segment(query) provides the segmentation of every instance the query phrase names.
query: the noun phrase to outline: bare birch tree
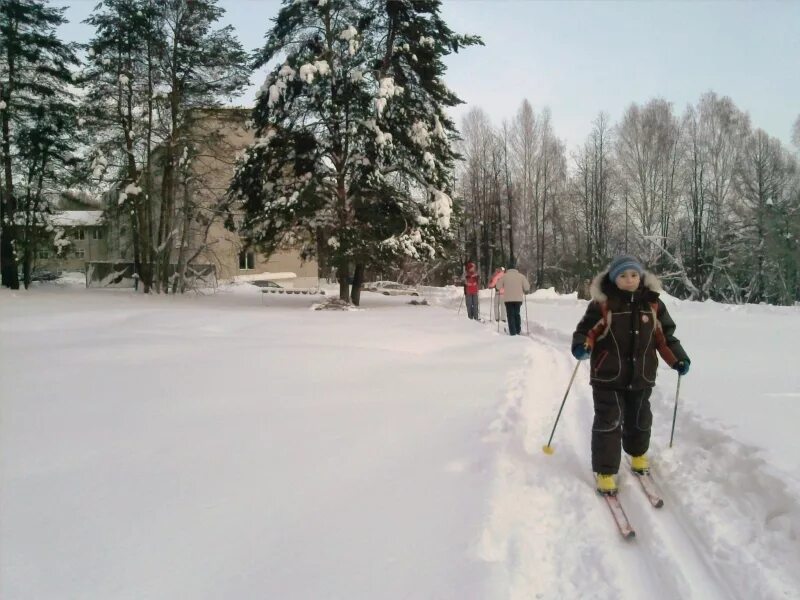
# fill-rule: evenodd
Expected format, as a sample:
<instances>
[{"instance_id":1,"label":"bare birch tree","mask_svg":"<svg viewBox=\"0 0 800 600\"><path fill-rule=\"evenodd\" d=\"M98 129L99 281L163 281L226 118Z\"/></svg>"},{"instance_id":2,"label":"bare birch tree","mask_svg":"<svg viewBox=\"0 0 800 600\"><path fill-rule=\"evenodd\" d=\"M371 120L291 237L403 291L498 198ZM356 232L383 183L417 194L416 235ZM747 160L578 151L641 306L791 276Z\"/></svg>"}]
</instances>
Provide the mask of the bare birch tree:
<instances>
[{"instance_id":1,"label":"bare birch tree","mask_svg":"<svg viewBox=\"0 0 800 600\"><path fill-rule=\"evenodd\" d=\"M573 155L573 166L572 189L578 199L577 210L583 225L580 262L584 267L583 277L588 277L609 258L611 245L612 227L611 220L615 189L615 170L613 154L613 139L607 113L601 112L594 121L592 130L582 148Z\"/></svg>"},{"instance_id":2,"label":"bare birch tree","mask_svg":"<svg viewBox=\"0 0 800 600\"><path fill-rule=\"evenodd\" d=\"M517 223L517 258L523 257L532 263L535 250L534 217L537 211L535 207L534 185L536 164L539 148L539 132L537 119L530 102L526 99L522 103L513 121L511 131L511 160L514 177L516 196L515 216Z\"/></svg>"},{"instance_id":3,"label":"bare birch tree","mask_svg":"<svg viewBox=\"0 0 800 600\"><path fill-rule=\"evenodd\" d=\"M627 109L618 128L617 143L617 154L625 191L635 225L642 238L653 238L661 241L661 248L666 246L675 209L676 193L675 187L677 174L680 131L677 121L673 114L671 104L661 99L653 99L643 107L633 104ZM635 248L648 263L654 263L659 257L655 246L640 240Z\"/></svg>"}]
</instances>

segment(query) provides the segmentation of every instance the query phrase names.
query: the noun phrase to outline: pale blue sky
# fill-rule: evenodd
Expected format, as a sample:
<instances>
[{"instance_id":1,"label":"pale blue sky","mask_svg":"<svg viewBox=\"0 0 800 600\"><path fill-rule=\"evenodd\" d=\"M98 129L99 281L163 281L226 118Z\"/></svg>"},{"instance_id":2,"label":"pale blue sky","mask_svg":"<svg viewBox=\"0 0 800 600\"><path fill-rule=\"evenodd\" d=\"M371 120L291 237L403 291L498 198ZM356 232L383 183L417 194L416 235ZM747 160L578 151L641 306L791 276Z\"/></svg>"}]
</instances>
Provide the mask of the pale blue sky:
<instances>
[{"instance_id":1,"label":"pale blue sky","mask_svg":"<svg viewBox=\"0 0 800 600\"><path fill-rule=\"evenodd\" d=\"M585 139L598 112L604 109L615 123L629 103L661 97L673 103L678 113L708 90L730 96L739 107L749 113L753 124L789 145L791 125L800 113L800 0L767 1L624 1L444 0L442 14L456 32L480 34L487 46L468 49L448 60L447 84L468 104L453 111L457 119L473 106L483 107L496 124L512 117L525 97L537 110L549 105L556 132L571 150ZM246 49L259 47L281 3L276 0L220 0L227 12L224 21L233 25ZM92 30L80 23L96 4L95 0L62 0L53 4L69 6L66 16L73 22L62 33L69 40L86 41ZM250 104L264 76L258 73L243 103Z\"/></svg>"}]
</instances>

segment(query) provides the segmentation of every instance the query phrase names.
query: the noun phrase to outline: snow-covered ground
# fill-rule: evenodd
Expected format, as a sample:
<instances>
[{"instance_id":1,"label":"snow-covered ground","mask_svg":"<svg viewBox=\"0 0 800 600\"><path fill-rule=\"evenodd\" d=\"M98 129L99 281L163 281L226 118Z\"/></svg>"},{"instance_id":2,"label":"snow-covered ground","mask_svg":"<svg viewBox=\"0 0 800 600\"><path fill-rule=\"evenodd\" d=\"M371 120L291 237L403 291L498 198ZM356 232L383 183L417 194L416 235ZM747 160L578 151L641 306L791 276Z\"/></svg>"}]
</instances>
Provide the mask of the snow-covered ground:
<instances>
[{"instance_id":1,"label":"snow-covered ground","mask_svg":"<svg viewBox=\"0 0 800 600\"><path fill-rule=\"evenodd\" d=\"M0 597L5 599L214 598L347 599L800 598L800 443L800 379L793 354L800 336L800 309L667 301L693 368L682 382L675 447L668 446L677 375L663 367L654 397L653 470L665 493L665 508L652 510L630 476L623 474L621 498L638 533L633 542L620 540L605 504L594 494L589 464L591 394L585 365L581 366L554 438L552 457L542 452L575 363L568 351L570 334L586 303L542 290L531 296L527 307L530 335L509 339L492 324L466 320L457 288L425 289L431 306L410 306L407 298L364 294L362 311L313 311L316 296L261 296L259 288L241 282L209 295L148 297L121 290L83 289L75 281L20 292L0 291Z\"/></svg>"}]
</instances>

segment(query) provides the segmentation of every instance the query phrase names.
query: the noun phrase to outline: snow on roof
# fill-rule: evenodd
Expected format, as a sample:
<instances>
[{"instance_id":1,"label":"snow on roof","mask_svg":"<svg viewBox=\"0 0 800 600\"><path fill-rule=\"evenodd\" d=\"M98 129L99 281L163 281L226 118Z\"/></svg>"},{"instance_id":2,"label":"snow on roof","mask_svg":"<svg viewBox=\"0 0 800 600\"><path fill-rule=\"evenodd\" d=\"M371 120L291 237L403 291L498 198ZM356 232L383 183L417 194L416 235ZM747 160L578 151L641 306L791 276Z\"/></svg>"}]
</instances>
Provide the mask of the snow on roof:
<instances>
[{"instance_id":1,"label":"snow on roof","mask_svg":"<svg viewBox=\"0 0 800 600\"><path fill-rule=\"evenodd\" d=\"M69 188L61 192L61 196L65 199L85 205L89 207L95 207L102 208L105 204L104 196L102 194L79 188Z\"/></svg>"},{"instance_id":2,"label":"snow on roof","mask_svg":"<svg viewBox=\"0 0 800 600\"><path fill-rule=\"evenodd\" d=\"M252 274L235 276L233 280L237 282L261 281L266 280L273 281L291 279L297 278L297 274L293 272L263 272L265 273Z\"/></svg>"},{"instance_id":3,"label":"snow on roof","mask_svg":"<svg viewBox=\"0 0 800 600\"><path fill-rule=\"evenodd\" d=\"M53 226L67 227L86 226L98 226L103 224L103 211L76 211L61 211L50 216L50 221Z\"/></svg>"}]
</instances>

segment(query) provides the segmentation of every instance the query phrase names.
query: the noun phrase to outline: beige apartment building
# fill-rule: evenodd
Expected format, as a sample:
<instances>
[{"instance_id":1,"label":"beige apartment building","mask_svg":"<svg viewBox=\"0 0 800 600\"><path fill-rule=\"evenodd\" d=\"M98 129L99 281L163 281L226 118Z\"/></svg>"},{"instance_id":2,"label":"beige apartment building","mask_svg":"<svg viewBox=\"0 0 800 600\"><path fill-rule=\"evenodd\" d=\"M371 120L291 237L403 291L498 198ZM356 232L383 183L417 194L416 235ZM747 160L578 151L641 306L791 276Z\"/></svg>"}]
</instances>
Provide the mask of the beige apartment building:
<instances>
[{"instance_id":1,"label":"beige apartment building","mask_svg":"<svg viewBox=\"0 0 800 600\"><path fill-rule=\"evenodd\" d=\"M280 281L284 287L317 287L319 283L318 263L314 260L303 262L298 252L291 248L284 248L267 257L244 246L238 235L226 228L220 217L209 224L207 235L202 226L195 227L189 247L198 249L203 248L195 262L214 264L220 280L229 280L237 276L264 274L268 277ZM226 108L197 111L194 127L197 136L208 140L209 147L207 152L198 153L193 164L193 170L201 184L191 191L195 198L201 198L204 206L213 206L226 194L233 175L236 157L254 141L254 133L247 125L250 119L251 110Z\"/></svg>"},{"instance_id":2,"label":"beige apartment building","mask_svg":"<svg viewBox=\"0 0 800 600\"><path fill-rule=\"evenodd\" d=\"M246 246L239 236L225 227L222 215L216 214L214 209L226 193L233 175L237 155L253 141L254 135L247 125L250 118L250 109L200 109L195 114L190 135L195 139L203 140L205 147L199 149L191 165L193 182L188 189L181 189L177 195L173 225L176 234L172 240L170 262L177 265L182 245L185 258L194 266L213 266L216 282L231 281L238 277L272 279L284 287L319 287L317 261L302 261L298 251L286 247L268 257ZM119 207L119 190L113 189L104 195L105 210L79 210L92 207L65 198L63 205L66 209L53 216L54 248L41 250L35 268L55 270L85 270L91 264L109 263L118 269L127 264L129 273L116 281L121 286L131 285L133 250L130 221ZM154 214L158 214L160 201L156 197L152 200ZM155 189L159 189L161 174L154 173Z\"/></svg>"}]
</instances>

